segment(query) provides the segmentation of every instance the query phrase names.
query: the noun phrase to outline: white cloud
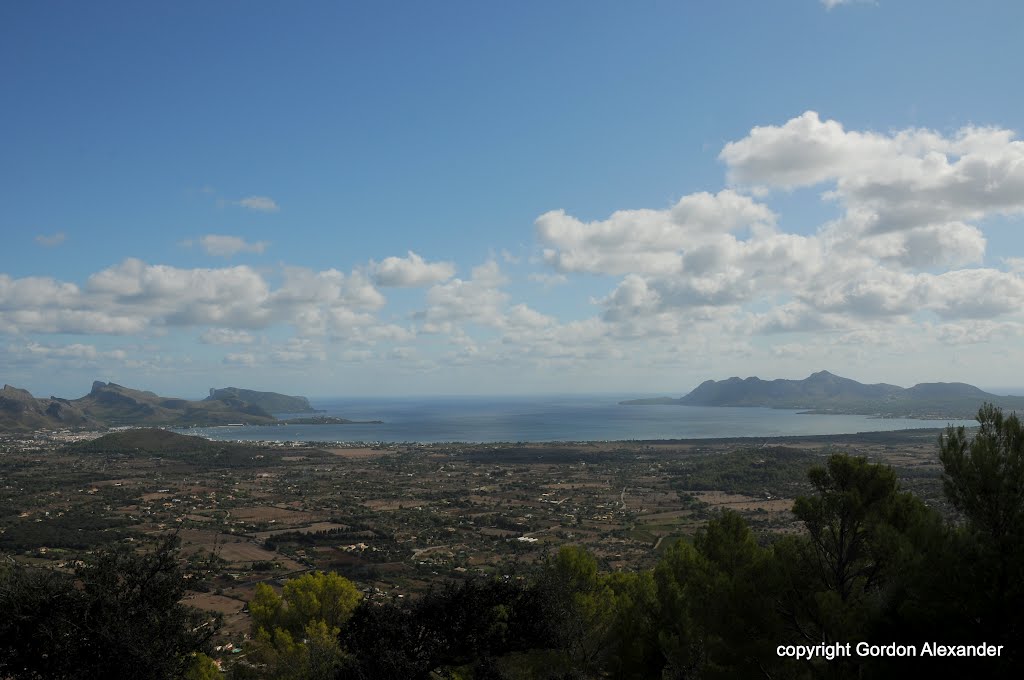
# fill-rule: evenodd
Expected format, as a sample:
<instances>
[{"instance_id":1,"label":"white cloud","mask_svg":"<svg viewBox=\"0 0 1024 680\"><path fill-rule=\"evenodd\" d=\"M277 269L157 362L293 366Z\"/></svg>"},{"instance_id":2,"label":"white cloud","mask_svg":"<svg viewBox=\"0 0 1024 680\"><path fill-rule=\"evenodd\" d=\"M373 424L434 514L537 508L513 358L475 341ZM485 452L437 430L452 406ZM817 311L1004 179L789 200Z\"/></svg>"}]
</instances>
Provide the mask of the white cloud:
<instances>
[{"instance_id":1,"label":"white cloud","mask_svg":"<svg viewBox=\"0 0 1024 680\"><path fill-rule=\"evenodd\" d=\"M260 212L275 212L279 211L279 207L273 199L265 196L258 196L254 195L243 198L237 201L237 205L252 210Z\"/></svg>"},{"instance_id":2,"label":"white cloud","mask_svg":"<svg viewBox=\"0 0 1024 680\"><path fill-rule=\"evenodd\" d=\"M515 305L508 311L505 322L507 326L514 328L531 328L535 329L555 326L557 322L555 318L541 313L531 308L525 304L520 303Z\"/></svg>"},{"instance_id":3,"label":"white cloud","mask_svg":"<svg viewBox=\"0 0 1024 680\"><path fill-rule=\"evenodd\" d=\"M233 365L249 367L257 365L257 358L255 354L251 353L228 353L223 359L223 363L227 365Z\"/></svg>"},{"instance_id":4,"label":"white cloud","mask_svg":"<svg viewBox=\"0 0 1024 680\"><path fill-rule=\"evenodd\" d=\"M93 345L78 343L63 345L48 345L32 342L25 346L25 351L30 355L42 358L50 358L80 360L90 362L95 362L102 359L111 359L124 362L128 354L122 349L102 351Z\"/></svg>"},{"instance_id":5,"label":"white cloud","mask_svg":"<svg viewBox=\"0 0 1024 680\"><path fill-rule=\"evenodd\" d=\"M607 295L592 300L602 311L589 342L594 351L613 355L627 343L644 343L636 361L668 361L674 350L662 342L705 355L721 356L728 346L735 356L752 357L763 351L746 340L758 336L770 349L788 334L843 348L848 360L865 360L873 347L897 355L910 351L917 329L928 328L925 340L935 346L971 332L1003 342L1024 323L1024 258L1004 257L1005 271L981 267L988 243L981 222L988 217L1024 215L1024 145L1009 130L968 126L948 136L919 128L883 133L849 130L810 111L780 126L755 127L745 138L725 145L720 155L736 188L687 196L668 210L620 210L604 220L585 222L557 210L540 215L535 227L545 261L559 275L585 273L620 277ZM810 233L787 233L768 205L774 191L820 186L824 202L837 206L839 216ZM523 352L569 360L573 352L551 339L567 325L556 322L552 328L514 330L505 310L505 336ZM782 356L800 344L791 342L786 350L765 355ZM758 199L742 194L754 190Z\"/></svg>"},{"instance_id":6,"label":"white cloud","mask_svg":"<svg viewBox=\"0 0 1024 680\"><path fill-rule=\"evenodd\" d=\"M294 337L288 339L283 346L277 346L272 349L270 356L271 360L278 364L291 363L303 364L315 361L319 362L327 359L327 353L321 343L311 339Z\"/></svg>"},{"instance_id":7,"label":"white cloud","mask_svg":"<svg viewBox=\"0 0 1024 680\"><path fill-rule=\"evenodd\" d=\"M719 156L727 165L732 182L788 189L831 182L835 187L824 195L844 207L845 216L833 229L855 238L890 233L903 233L924 228L955 228L963 232L968 222L994 215L1024 214L1024 142L1015 139L1012 130L966 126L951 136L913 128L886 134L845 130L836 120L823 121L811 110L781 126L755 127L746 138L726 145Z\"/></svg>"},{"instance_id":8,"label":"white cloud","mask_svg":"<svg viewBox=\"0 0 1024 680\"><path fill-rule=\"evenodd\" d=\"M44 247L55 247L64 243L67 238L65 232L57 232L51 235L46 235L42 234L35 236L35 242Z\"/></svg>"},{"instance_id":9,"label":"white cloud","mask_svg":"<svg viewBox=\"0 0 1024 680\"><path fill-rule=\"evenodd\" d=\"M392 348L388 354L388 358L394 360L407 361L417 359L417 353L415 349L416 348L401 346Z\"/></svg>"},{"instance_id":10,"label":"white cloud","mask_svg":"<svg viewBox=\"0 0 1024 680\"><path fill-rule=\"evenodd\" d=\"M568 283L568 277L563 274L537 273L532 273L528 275L528 280L540 284L546 288L548 288Z\"/></svg>"},{"instance_id":11,"label":"white cloud","mask_svg":"<svg viewBox=\"0 0 1024 680\"><path fill-rule=\"evenodd\" d=\"M214 269L183 269L162 265L149 265L137 259L128 259L120 264L92 275L86 285L87 296L83 304L102 306L130 316L143 316L158 325L181 326L210 325L239 328L263 328L273 321L273 315L266 304L270 296L269 286L259 273L245 266Z\"/></svg>"},{"instance_id":12,"label":"white cloud","mask_svg":"<svg viewBox=\"0 0 1024 680\"><path fill-rule=\"evenodd\" d=\"M455 274L455 266L449 262L440 262L428 263L410 249L406 258L389 257L378 263L371 261L369 268L373 279L377 285L385 287L417 287L433 285L449 279Z\"/></svg>"},{"instance_id":13,"label":"white cloud","mask_svg":"<svg viewBox=\"0 0 1024 680\"><path fill-rule=\"evenodd\" d=\"M465 376L484 369L524 375L605 375L596 366L623 374L659 376L669 371L739 371L762 360L795 367L804 355L819 361L871 362L872 355L915 357L974 342L1019 343L1024 327L1024 258L1008 250L993 268L987 262L986 218L1024 215L1024 147L1012 131L971 126L947 133L912 128L882 132L855 130L809 112L781 124L758 127L723 148L720 155L731 186L720 191L692 193L663 208L620 210L598 220L583 220L558 210L537 217L530 265L547 264L545 272L511 271L545 287L585 282L577 291L592 304L576 320L563 309L574 290L559 290L557 296L510 279L499 263L517 260L496 247L494 257L458 279L454 262L431 262L412 251L347 271L287 267L259 269L243 266L186 269L128 259L78 282L0 274L0 333L18 336L19 356L48 361L119 361L84 343L25 349L32 333L159 335L188 327L202 343L225 346L224 364L303 372L329 362L392 362L403 371L434 370L440 363ZM778 193L810 189L834 212L826 223L789 225L785 214L775 214ZM195 244L218 255L263 251L266 245L230 236L208 235ZM424 287L425 291L396 295L399 307L389 310L383 287ZM421 310L410 315L403 305L412 295L423 295ZM520 290L546 298L543 305L512 296Z\"/></svg>"},{"instance_id":14,"label":"white cloud","mask_svg":"<svg viewBox=\"0 0 1024 680\"><path fill-rule=\"evenodd\" d=\"M536 219L536 232L544 246L543 259L562 273L577 272L608 274L644 273L665 275L680 272L683 267L683 255L689 250L719 241L734 231L746 228L764 229L774 222L775 216L767 207L731 190L724 190L717 194L701 193L685 196L672 208L665 210L642 209L616 211L607 220L585 223L559 210L547 212Z\"/></svg>"},{"instance_id":15,"label":"white cloud","mask_svg":"<svg viewBox=\"0 0 1024 680\"><path fill-rule=\"evenodd\" d=\"M412 336L412 330L381 321L374 313L387 302L365 274L358 271L347 274L334 270L317 271L301 268L285 268L280 285L273 289L261 273L247 266L187 269L149 264L133 258L90 275L83 286L43 277L14 278L0 274L0 333L160 334L173 327L212 327L201 334L201 341L212 344L243 344L252 339L247 331L283 325L293 326L300 335L331 335L365 344Z\"/></svg>"},{"instance_id":16,"label":"white cloud","mask_svg":"<svg viewBox=\"0 0 1024 680\"><path fill-rule=\"evenodd\" d=\"M267 242L261 241L250 243L241 237L226 235L210 234L199 237L199 242L206 254L214 256L230 257L242 252L262 254L268 246Z\"/></svg>"},{"instance_id":17,"label":"white cloud","mask_svg":"<svg viewBox=\"0 0 1024 680\"><path fill-rule=\"evenodd\" d=\"M509 295L500 289L506 282L497 262L491 260L486 263L474 268L470 280L455 279L432 287L427 291L426 298L428 306L425 316L427 323L434 324L453 321L473 321L487 325L495 326L500 325L503 315L503 310Z\"/></svg>"},{"instance_id":18,"label":"white cloud","mask_svg":"<svg viewBox=\"0 0 1024 680\"><path fill-rule=\"evenodd\" d=\"M200 341L205 344L222 345L252 344L255 340L249 332L225 328L211 328L200 335Z\"/></svg>"},{"instance_id":19,"label":"white cloud","mask_svg":"<svg viewBox=\"0 0 1024 680\"><path fill-rule=\"evenodd\" d=\"M826 9L831 10L842 5L861 4L877 4L875 0L820 0L821 3Z\"/></svg>"}]
</instances>

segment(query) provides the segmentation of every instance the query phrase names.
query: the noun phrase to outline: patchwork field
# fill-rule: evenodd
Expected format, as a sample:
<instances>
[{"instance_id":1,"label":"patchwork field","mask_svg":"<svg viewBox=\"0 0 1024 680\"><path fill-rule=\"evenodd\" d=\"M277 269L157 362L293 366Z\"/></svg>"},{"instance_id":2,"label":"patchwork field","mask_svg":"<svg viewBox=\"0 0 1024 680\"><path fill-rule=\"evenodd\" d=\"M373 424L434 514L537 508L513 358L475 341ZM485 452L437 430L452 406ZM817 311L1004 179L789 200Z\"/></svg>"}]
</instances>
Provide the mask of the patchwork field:
<instances>
[{"instance_id":1,"label":"patchwork field","mask_svg":"<svg viewBox=\"0 0 1024 680\"><path fill-rule=\"evenodd\" d=\"M3 449L7 488L24 489L0 506L0 548L20 560L40 564L61 564L96 545L115 540L145 542L168 532L176 533L182 544L181 556L196 585L187 602L225 616L225 640L248 631L248 616L241 610L258 582L274 584L307 570L335 570L354 580L369 597L414 594L444 580L479 573L518 573L535 568L563 544L583 544L598 557L603 569L633 570L651 568L660 553L677 540L689 540L712 515L725 510L737 511L760 530L776 533L802 530L790 511L795 497L811 491L805 473L832 452L845 451L894 465L902 484L942 507L934 430L852 436L670 442L619 442L472 446L447 444L323 449L297 444L254 446L218 464L191 456L70 454L54 443L48 453L32 441L22 454L16 443Z\"/></svg>"}]
</instances>

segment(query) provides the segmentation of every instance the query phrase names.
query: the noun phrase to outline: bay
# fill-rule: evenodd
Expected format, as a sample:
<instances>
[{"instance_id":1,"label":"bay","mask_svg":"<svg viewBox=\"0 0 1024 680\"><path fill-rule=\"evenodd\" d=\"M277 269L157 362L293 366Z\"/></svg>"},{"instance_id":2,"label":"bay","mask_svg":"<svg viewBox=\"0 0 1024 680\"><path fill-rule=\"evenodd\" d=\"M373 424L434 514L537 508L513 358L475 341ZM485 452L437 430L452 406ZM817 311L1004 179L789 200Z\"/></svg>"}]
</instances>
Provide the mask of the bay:
<instances>
[{"instance_id":1,"label":"bay","mask_svg":"<svg viewBox=\"0 0 1024 680\"><path fill-rule=\"evenodd\" d=\"M607 395L459 397L343 398L312 400L314 408L324 410L324 415L356 420L379 420L384 422L335 425L232 426L190 429L189 433L223 440L375 442L472 442L476 443L685 439L819 435L945 427L949 424L975 426L974 420L928 420L842 415L803 414L798 411L751 407L698 407L671 405L625 406L617 402L639 395Z\"/></svg>"}]
</instances>

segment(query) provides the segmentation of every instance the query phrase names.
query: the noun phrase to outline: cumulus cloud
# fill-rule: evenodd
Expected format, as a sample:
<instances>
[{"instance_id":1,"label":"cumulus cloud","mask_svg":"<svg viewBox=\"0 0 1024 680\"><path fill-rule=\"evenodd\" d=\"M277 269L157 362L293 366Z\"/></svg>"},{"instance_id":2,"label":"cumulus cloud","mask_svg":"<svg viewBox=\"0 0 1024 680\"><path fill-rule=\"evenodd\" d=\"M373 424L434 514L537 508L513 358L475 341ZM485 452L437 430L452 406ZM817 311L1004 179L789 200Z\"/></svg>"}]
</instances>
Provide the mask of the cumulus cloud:
<instances>
[{"instance_id":1,"label":"cumulus cloud","mask_svg":"<svg viewBox=\"0 0 1024 680\"><path fill-rule=\"evenodd\" d=\"M966 241L972 259L984 248L984 240L971 223L990 216L1024 214L1024 144L1008 129L968 126L947 137L931 130L913 128L889 133L848 131L836 120L821 120L817 112L810 111L779 126L755 127L747 137L725 145L719 157L728 167L730 180L738 184L788 189L829 183L833 185L823 196L843 206L844 217L832 226L834 240L856 240L897 233L890 245L891 250L921 248L933 250L932 258L955 254Z\"/></svg>"},{"instance_id":2,"label":"cumulus cloud","mask_svg":"<svg viewBox=\"0 0 1024 680\"><path fill-rule=\"evenodd\" d=\"M616 211L606 220L585 223L559 210L550 211L540 216L535 223L538 237L544 247L543 259L562 273L579 272L616 275L629 273L672 274L682 271L684 254L692 249L717 243L734 231L743 228L766 228L774 222L775 216L767 207L732 190L723 190L717 194L701 193L685 196L670 209L662 210L641 209Z\"/></svg>"},{"instance_id":3,"label":"cumulus cloud","mask_svg":"<svg viewBox=\"0 0 1024 680\"><path fill-rule=\"evenodd\" d=\"M1024 215L1024 144L1010 131L1001 128L968 126L948 135L916 128L883 133L848 129L809 111L781 125L756 127L743 138L725 145L720 155L733 188L686 196L671 208L621 210L602 220L586 222L558 210L540 215L535 224L543 259L558 276L580 273L619 277L607 295L592 300L601 310L591 342L611 352L625 341L643 341L648 349L666 339L702 352L691 340L698 335L715 340L705 350L717 355L733 344L738 355L753 351L742 338L793 334L849 344L850 357L868 347L904 348L913 329L928 327L929 338L962 337L965 332L941 329L971 328L992 338L1010 337L985 330L1024 327L1024 258L1003 257L1004 271L983 267L988 243L981 224L987 217ZM773 191L809 188L817 188L823 201L836 207L838 216L808 233L785 232L785 215L777 216L769 207ZM526 345L555 347L552 328L515 334Z\"/></svg>"},{"instance_id":4,"label":"cumulus cloud","mask_svg":"<svg viewBox=\"0 0 1024 680\"><path fill-rule=\"evenodd\" d=\"M36 243L44 247L55 247L64 243L67 238L65 232L57 232L51 235L46 235L42 234L35 236Z\"/></svg>"},{"instance_id":5,"label":"cumulus cloud","mask_svg":"<svg viewBox=\"0 0 1024 680\"><path fill-rule=\"evenodd\" d=\"M260 241L251 243L240 237L227 235L210 234L200 237L199 243L206 254L214 256L230 257L243 252L262 254L268 246L268 242Z\"/></svg>"},{"instance_id":6,"label":"cumulus cloud","mask_svg":"<svg viewBox=\"0 0 1024 680\"><path fill-rule=\"evenodd\" d=\"M373 279L377 285L385 287L419 287L432 285L449 279L455 274L455 266L449 262L439 262L429 263L410 249L406 258L389 257L378 263L371 261L369 268Z\"/></svg>"},{"instance_id":7,"label":"cumulus cloud","mask_svg":"<svg viewBox=\"0 0 1024 680\"><path fill-rule=\"evenodd\" d=\"M14 278L0 274L0 333L159 334L176 327L209 327L199 338L207 344L251 344L249 331L287 324L303 335L331 335L363 343L410 338L411 330L379 320L375 313L387 302L366 275L358 271L347 274L333 269L320 271L292 267L283 270L280 284L273 288L263 274L247 266L188 269L149 264L135 258L94 273L81 286L45 277Z\"/></svg>"},{"instance_id":8,"label":"cumulus cloud","mask_svg":"<svg viewBox=\"0 0 1024 680\"><path fill-rule=\"evenodd\" d=\"M503 309L509 296L500 288L507 282L496 261L491 260L486 263L474 268L468 280L457 278L445 283L433 286L427 291L426 298L428 306L425 315L426 321L431 324L455 321L472 321L493 326L500 325L503 315Z\"/></svg>"},{"instance_id":9,"label":"cumulus cloud","mask_svg":"<svg viewBox=\"0 0 1024 680\"><path fill-rule=\"evenodd\" d=\"M518 289L498 262L515 263L504 251L459 278L453 262L429 261L412 251L347 271L284 266L267 271L244 266L187 269L128 259L75 283L48 277L0 277L0 332L17 336L22 355L88 362L105 358L85 344L58 347L39 344L32 354L23 343L32 333L111 334L161 334L188 327L202 343L225 346L225 365L307 368L319 361L391 361L405 368L492 366L510 370L523 365L581 371L597 362L636 366L691 366L707 372L707 358L796 360L804 350L821 359L870 360L871 351L906 352L912 337L938 347L979 341L1014 343L1024 328L1024 258L1006 252L995 268L987 262L986 218L1024 215L1024 148L1013 132L1001 128L968 126L948 134L915 128L882 132L855 130L810 111L781 124L757 127L721 149L728 187L719 191L691 193L662 208L620 210L598 220L584 220L557 209L536 218L533 265L544 263L547 271L522 274L545 287L589 280L578 302L591 301L579 319L567 318L563 307L579 289L563 288L540 308L512 296ZM785 214L775 214L778 191L815 193L834 213L825 223L789 225ZM217 256L262 251L266 245L231 236L208 235L196 243ZM388 310L384 287L424 288L420 311ZM538 285L521 288L540 295Z\"/></svg>"},{"instance_id":10,"label":"cumulus cloud","mask_svg":"<svg viewBox=\"0 0 1024 680\"><path fill-rule=\"evenodd\" d=\"M254 195L240 199L236 204L241 207L260 212L275 212L279 211L279 207L275 201L269 197Z\"/></svg>"}]
</instances>

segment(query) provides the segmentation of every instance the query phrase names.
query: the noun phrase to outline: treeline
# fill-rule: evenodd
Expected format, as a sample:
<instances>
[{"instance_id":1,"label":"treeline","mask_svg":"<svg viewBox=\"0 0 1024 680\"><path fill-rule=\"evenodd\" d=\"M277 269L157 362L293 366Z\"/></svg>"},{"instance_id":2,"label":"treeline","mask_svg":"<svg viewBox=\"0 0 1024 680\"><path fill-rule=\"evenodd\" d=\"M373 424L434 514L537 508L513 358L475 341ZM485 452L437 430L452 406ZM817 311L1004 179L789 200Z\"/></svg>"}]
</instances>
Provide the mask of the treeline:
<instances>
[{"instance_id":1,"label":"treeline","mask_svg":"<svg viewBox=\"0 0 1024 680\"><path fill-rule=\"evenodd\" d=\"M128 528L131 522L123 518L111 518L97 513L79 512L70 512L62 516L55 516L39 523L32 518L11 522L0 534L0 551L13 553L33 550L38 548L83 550L133 536L135 532Z\"/></svg>"},{"instance_id":2,"label":"treeline","mask_svg":"<svg viewBox=\"0 0 1024 680\"><path fill-rule=\"evenodd\" d=\"M673 544L650 572L604 573L593 555L578 547L565 546L532 575L449 583L416 600L366 598L350 581L336 574L309 574L286 583L280 595L262 584L250 604L254 637L226 674L229 679L355 680L452 678L487 680L531 678L888 678L896 675L953 672L962 677L1019 677L1024 609L1024 431L1019 420L987 405L979 413L980 428L971 440L962 429L949 429L939 442L946 498L961 515L950 523L914 495L901 489L891 468L838 454L808 472L809 492L797 499L793 509L805 532L760 541L737 513L717 514L692 540ZM0 677L218 677L207 657L199 655L211 626L192 617L175 600L173 560L153 563L123 550L99 568L83 567L74 578L13 568L0 575L0 608L14 615L0 621ZM1002 645L999 656L979 658L824 657L800 659L778 653L781 646L853 645L861 641L877 645ZM146 573L160 574L153 598L142 597ZM121 644L132 647L126 661L111 658ZM137 673L120 675L127 662Z\"/></svg>"}]
</instances>

